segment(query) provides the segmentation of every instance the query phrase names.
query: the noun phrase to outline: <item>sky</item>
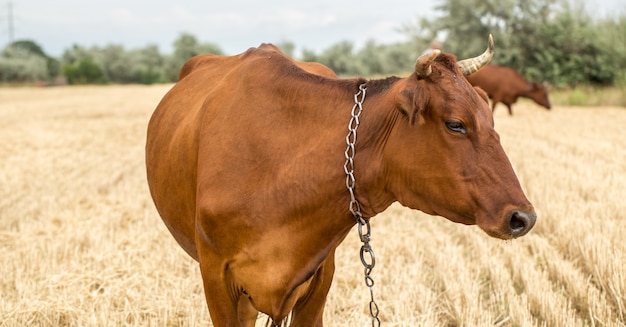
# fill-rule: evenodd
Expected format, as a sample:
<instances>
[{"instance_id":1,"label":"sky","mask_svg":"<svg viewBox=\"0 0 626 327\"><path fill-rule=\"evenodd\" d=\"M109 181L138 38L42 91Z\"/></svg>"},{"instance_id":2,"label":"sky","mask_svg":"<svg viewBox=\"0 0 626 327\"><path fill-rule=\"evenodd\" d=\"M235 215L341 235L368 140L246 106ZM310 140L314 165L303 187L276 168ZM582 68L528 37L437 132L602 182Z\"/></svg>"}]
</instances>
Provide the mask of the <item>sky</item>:
<instances>
[{"instance_id":1,"label":"sky","mask_svg":"<svg viewBox=\"0 0 626 327\"><path fill-rule=\"evenodd\" d=\"M312 0L306 1L288 0L56 0L0 0L0 49L7 45L11 35L9 25L13 22L13 40L34 40L49 55L57 57L74 44L87 47L120 44L129 50L156 44L163 53L171 53L173 42L183 33L191 33L201 42L209 42L217 45L227 54L236 54L264 42L277 43L287 41L294 43L298 52L303 48L319 52L340 41L348 40L358 47L370 40L386 44L405 40L405 35L398 30L405 24L413 24L421 17L436 14L433 8L438 1L410 0L381 0L377 1L339 0ZM602 15L618 12L626 14L626 0L583 0L591 9ZM14 19L9 19L9 11Z\"/></svg>"}]
</instances>

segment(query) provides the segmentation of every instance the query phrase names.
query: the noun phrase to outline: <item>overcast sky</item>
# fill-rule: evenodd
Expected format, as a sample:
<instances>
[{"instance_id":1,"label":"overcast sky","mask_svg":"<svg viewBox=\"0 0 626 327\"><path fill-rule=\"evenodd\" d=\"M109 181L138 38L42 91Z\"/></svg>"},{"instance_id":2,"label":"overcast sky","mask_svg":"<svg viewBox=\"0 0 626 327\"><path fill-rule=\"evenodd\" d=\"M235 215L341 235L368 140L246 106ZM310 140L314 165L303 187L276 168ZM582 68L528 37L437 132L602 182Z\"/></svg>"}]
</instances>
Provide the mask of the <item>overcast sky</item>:
<instances>
[{"instance_id":1,"label":"overcast sky","mask_svg":"<svg viewBox=\"0 0 626 327\"><path fill-rule=\"evenodd\" d=\"M12 3L14 40L26 39L35 40L49 55L60 56L64 50L75 44L88 47L95 45L121 44L128 49L143 47L149 44L157 44L163 53L170 53L174 40L185 31L197 37L199 41L215 43L228 54L235 54L264 42L292 41L299 51L303 48L320 51L342 40L348 40L359 46L371 38L382 44L404 40L404 35L397 30L403 25L415 22L419 17L433 14L433 6L437 1L412 0L408 1L398 0L361 1L355 0L311 0L307 1L289 0L60 0L0 0L0 49L9 42L8 3ZM626 11L626 0L587 0L589 8L601 15Z\"/></svg>"}]
</instances>

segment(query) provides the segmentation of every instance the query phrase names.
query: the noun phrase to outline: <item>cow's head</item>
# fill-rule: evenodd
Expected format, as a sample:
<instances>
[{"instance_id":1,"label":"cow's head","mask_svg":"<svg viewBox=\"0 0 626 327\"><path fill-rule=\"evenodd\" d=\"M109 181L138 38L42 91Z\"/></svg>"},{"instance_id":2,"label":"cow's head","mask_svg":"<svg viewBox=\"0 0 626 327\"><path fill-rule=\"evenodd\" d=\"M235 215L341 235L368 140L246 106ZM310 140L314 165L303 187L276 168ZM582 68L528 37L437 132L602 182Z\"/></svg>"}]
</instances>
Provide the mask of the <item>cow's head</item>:
<instances>
[{"instance_id":1,"label":"cow's head","mask_svg":"<svg viewBox=\"0 0 626 327\"><path fill-rule=\"evenodd\" d=\"M493 42L490 36L489 48L481 56L457 62L453 56L434 50L421 56L416 62L415 73L406 80L397 96L395 105L402 117L390 133L385 150L385 172L388 183L387 187L402 205L445 217L452 221L467 224L477 224L491 236L506 239L522 236L533 227L536 217L531 203L527 200L496 133L492 113L487 103L463 76L473 73L489 62L493 54Z\"/></svg>"},{"instance_id":2,"label":"cow's head","mask_svg":"<svg viewBox=\"0 0 626 327\"><path fill-rule=\"evenodd\" d=\"M533 100L538 104L548 109L552 108L551 107L550 102L548 97L548 93L546 88L543 84L535 82L531 82L530 85L530 89L528 92L527 96Z\"/></svg>"}]
</instances>

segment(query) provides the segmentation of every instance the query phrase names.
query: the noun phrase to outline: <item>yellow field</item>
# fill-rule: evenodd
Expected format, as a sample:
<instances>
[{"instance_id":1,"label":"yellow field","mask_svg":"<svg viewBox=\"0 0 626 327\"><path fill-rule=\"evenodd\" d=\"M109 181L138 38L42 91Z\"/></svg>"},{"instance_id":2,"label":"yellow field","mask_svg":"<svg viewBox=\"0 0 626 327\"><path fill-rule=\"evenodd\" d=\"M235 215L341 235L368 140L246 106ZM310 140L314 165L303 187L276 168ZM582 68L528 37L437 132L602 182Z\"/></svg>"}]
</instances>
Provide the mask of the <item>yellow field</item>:
<instances>
[{"instance_id":1,"label":"yellow field","mask_svg":"<svg viewBox=\"0 0 626 327\"><path fill-rule=\"evenodd\" d=\"M169 86L106 86L102 87L23 88L0 89L0 326L187 326L210 325L197 264L180 249L161 222L150 198L145 180L144 155L145 130L150 114ZM567 108L557 106L550 112L524 101L514 106L515 117L509 117L502 106L496 112L496 127L522 184L538 212L538 222L530 234L518 240L505 242L490 238L475 226L465 226L395 206L373 219L373 243L377 258L374 289L383 326L626 326L626 108ZM363 282L358 236L354 230L338 250L338 267L326 306L325 321L327 326L367 326L369 293ZM257 325L266 323L261 316Z\"/></svg>"}]
</instances>

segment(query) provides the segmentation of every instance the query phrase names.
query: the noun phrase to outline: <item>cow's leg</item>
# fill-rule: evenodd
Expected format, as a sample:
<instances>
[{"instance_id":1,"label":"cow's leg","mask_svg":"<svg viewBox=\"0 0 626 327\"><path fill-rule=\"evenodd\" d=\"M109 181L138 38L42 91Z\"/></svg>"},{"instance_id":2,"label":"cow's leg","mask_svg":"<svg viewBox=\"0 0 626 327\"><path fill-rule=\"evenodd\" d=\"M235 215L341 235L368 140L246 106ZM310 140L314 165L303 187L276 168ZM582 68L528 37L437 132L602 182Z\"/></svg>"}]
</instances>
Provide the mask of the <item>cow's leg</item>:
<instances>
[{"instance_id":1,"label":"cow's leg","mask_svg":"<svg viewBox=\"0 0 626 327\"><path fill-rule=\"evenodd\" d=\"M234 299L225 282L219 278L220 274L217 268L209 262L203 262L203 257L200 255L200 265L204 288L205 296L212 323L216 327L237 327L241 325L238 315L238 300Z\"/></svg>"},{"instance_id":2,"label":"cow's leg","mask_svg":"<svg viewBox=\"0 0 626 327\"><path fill-rule=\"evenodd\" d=\"M511 104L507 104L508 112L511 117L513 115L512 110Z\"/></svg>"},{"instance_id":3,"label":"cow's leg","mask_svg":"<svg viewBox=\"0 0 626 327\"><path fill-rule=\"evenodd\" d=\"M496 111L495 110L497 104L499 100L495 99L492 99L492 113Z\"/></svg>"},{"instance_id":4,"label":"cow's leg","mask_svg":"<svg viewBox=\"0 0 626 327\"><path fill-rule=\"evenodd\" d=\"M238 314L242 327L254 327L258 316L258 312L253 306L249 298L244 295L239 298L238 305Z\"/></svg>"},{"instance_id":5,"label":"cow's leg","mask_svg":"<svg viewBox=\"0 0 626 327\"><path fill-rule=\"evenodd\" d=\"M241 294L237 294L231 284L227 279L228 272L224 271L224 267L222 263L223 259L216 255L209 246L207 242L202 241L204 234L200 231L196 230L196 240L198 257L203 283L206 301L212 322L215 327L237 327L241 326L241 322L239 318L239 301Z\"/></svg>"},{"instance_id":6,"label":"cow's leg","mask_svg":"<svg viewBox=\"0 0 626 327\"><path fill-rule=\"evenodd\" d=\"M306 326L319 327L323 326L322 320L323 316L323 312L328 292L331 285L335 268L334 257L334 249L325 260L321 266L312 278L307 294L296 303L292 315L290 327L299 327Z\"/></svg>"}]
</instances>

